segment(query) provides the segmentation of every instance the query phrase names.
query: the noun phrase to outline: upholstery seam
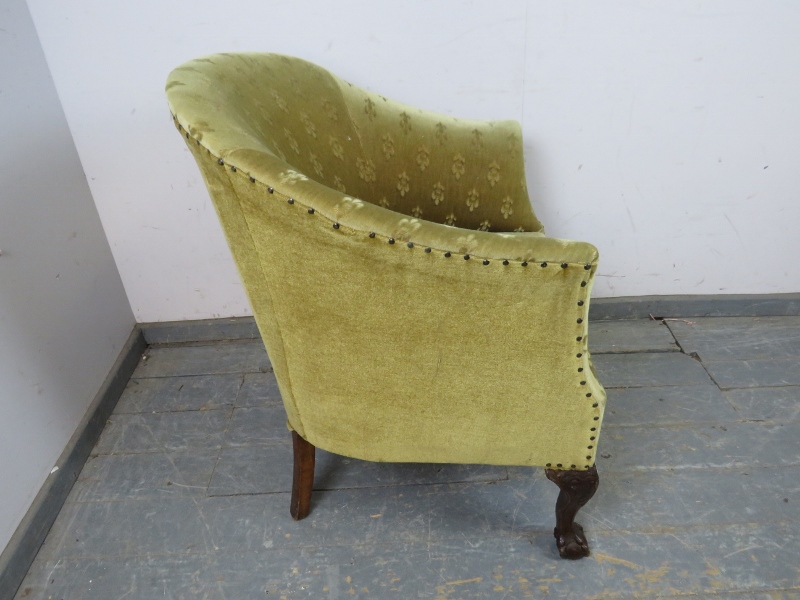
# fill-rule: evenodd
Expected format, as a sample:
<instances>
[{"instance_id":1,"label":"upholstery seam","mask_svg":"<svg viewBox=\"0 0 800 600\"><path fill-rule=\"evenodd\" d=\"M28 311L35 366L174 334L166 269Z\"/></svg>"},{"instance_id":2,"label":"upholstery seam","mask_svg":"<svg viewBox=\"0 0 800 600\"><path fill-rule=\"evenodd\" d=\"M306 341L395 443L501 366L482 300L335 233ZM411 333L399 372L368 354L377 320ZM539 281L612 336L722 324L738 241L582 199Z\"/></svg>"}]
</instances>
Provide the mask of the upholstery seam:
<instances>
[{"instance_id":1,"label":"upholstery seam","mask_svg":"<svg viewBox=\"0 0 800 600\"><path fill-rule=\"evenodd\" d=\"M299 420L305 436L305 425L296 401L289 362L284 336L282 328L273 308L273 316L280 340L283 352L292 405ZM272 306L275 307L274 297L269 280L264 273L261 259L259 256L258 267L271 301ZM244 211L242 209L242 215L247 225L247 232L254 249L258 256L258 251L253 236L250 223ZM236 197L241 211L241 200L232 180L230 171L225 168L225 174Z\"/></svg>"}]
</instances>

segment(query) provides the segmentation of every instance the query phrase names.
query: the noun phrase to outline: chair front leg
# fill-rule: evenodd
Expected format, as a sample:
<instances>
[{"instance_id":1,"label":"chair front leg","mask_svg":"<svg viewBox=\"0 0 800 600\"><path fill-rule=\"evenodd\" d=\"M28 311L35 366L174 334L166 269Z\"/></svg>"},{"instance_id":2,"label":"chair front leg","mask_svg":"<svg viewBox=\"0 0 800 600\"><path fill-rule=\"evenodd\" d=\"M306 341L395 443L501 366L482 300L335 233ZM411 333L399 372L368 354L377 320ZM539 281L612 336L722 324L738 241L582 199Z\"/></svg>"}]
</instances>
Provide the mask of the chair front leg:
<instances>
[{"instance_id":1,"label":"chair front leg","mask_svg":"<svg viewBox=\"0 0 800 600\"><path fill-rule=\"evenodd\" d=\"M560 470L546 469L546 476L561 489L556 504L556 525L554 532L560 556L566 559L579 559L590 555L589 547L582 526L573 521L580 508L586 504L595 493L599 485L599 478L595 465L584 471Z\"/></svg>"},{"instance_id":2,"label":"chair front leg","mask_svg":"<svg viewBox=\"0 0 800 600\"><path fill-rule=\"evenodd\" d=\"M296 431L292 431L294 461L293 474L293 481L290 508L291 517L295 520L301 520L309 515L314 476L315 458L315 447L299 435Z\"/></svg>"}]
</instances>

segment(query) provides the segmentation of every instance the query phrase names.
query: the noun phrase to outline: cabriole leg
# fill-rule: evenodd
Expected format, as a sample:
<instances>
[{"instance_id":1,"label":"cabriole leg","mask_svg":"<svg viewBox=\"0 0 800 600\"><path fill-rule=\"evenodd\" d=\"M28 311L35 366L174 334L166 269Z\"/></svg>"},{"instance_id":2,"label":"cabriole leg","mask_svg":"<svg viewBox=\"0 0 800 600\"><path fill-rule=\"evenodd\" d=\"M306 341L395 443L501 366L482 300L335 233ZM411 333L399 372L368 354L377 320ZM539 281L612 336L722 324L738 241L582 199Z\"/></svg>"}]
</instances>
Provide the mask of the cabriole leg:
<instances>
[{"instance_id":1,"label":"cabriole leg","mask_svg":"<svg viewBox=\"0 0 800 600\"><path fill-rule=\"evenodd\" d=\"M594 495L599 485L599 478L595 465L589 469L582 471L546 469L546 476L561 489L556 504L556 525L554 532L560 556L566 559L579 559L590 555L589 547L582 526L573 521L577 513Z\"/></svg>"},{"instance_id":2,"label":"cabriole leg","mask_svg":"<svg viewBox=\"0 0 800 600\"><path fill-rule=\"evenodd\" d=\"M292 430L294 461L293 482L290 509L291 517L296 520L301 520L308 516L310 509L312 491L313 487L315 460L315 447Z\"/></svg>"}]
</instances>

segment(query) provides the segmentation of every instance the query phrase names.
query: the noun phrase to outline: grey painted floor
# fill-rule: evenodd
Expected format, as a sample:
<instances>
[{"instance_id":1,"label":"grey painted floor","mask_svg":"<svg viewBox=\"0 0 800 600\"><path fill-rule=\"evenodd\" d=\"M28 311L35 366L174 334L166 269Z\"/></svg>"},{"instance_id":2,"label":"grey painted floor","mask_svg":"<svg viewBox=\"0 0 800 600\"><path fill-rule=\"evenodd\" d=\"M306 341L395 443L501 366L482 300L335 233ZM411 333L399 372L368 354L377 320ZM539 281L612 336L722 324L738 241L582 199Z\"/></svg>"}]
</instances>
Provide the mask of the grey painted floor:
<instances>
[{"instance_id":1,"label":"grey painted floor","mask_svg":"<svg viewBox=\"0 0 800 600\"><path fill-rule=\"evenodd\" d=\"M593 550L591 557L575 563L558 559L552 534L557 489L538 469L456 465L410 465L365 463L319 452L312 514L296 524L288 514L292 453L276 386L260 341L240 341L152 347L142 360L16 598L58 599L443 598L585 598L672 597L780 599L800 597L800 317L770 317L592 323L590 345L601 380L608 387L608 405L598 461L601 483L597 495L579 514Z\"/></svg>"}]
</instances>

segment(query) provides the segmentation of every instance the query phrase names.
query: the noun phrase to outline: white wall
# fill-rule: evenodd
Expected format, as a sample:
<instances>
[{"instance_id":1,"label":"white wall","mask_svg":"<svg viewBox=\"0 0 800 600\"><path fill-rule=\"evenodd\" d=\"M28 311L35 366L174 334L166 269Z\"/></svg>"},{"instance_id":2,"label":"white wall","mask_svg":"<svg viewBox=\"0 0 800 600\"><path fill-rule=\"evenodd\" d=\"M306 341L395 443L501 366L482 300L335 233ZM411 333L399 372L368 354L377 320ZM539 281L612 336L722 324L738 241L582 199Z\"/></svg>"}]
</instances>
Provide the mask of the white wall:
<instances>
[{"instance_id":1,"label":"white wall","mask_svg":"<svg viewBox=\"0 0 800 600\"><path fill-rule=\"evenodd\" d=\"M148 321L248 314L248 307L197 169L171 125L162 89L167 72L182 61L215 51L274 50L307 58L360 85L425 108L474 118L516 118L523 121L529 182L535 208L551 235L592 241L602 254L596 295L762 293L800 291L800 269L794 265L800 227L800 135L800 4L775 0L528 1L476 2L461 0L386 2L373 1L143 0L135 2L28 0L82 161L136 317Z\"/></svg>"},{"instance_id":2,"label":"white wall","mask_svg":"<svg viewBox=\"0 0 800 600\"><path fill-rule=\"evenodd\" d=\"M6 545L100 387L134 326L134 319L93 202L29 13L24 0L3 0L0 7L0 213L0 553Z\"/></svg>"}]
</instances>

